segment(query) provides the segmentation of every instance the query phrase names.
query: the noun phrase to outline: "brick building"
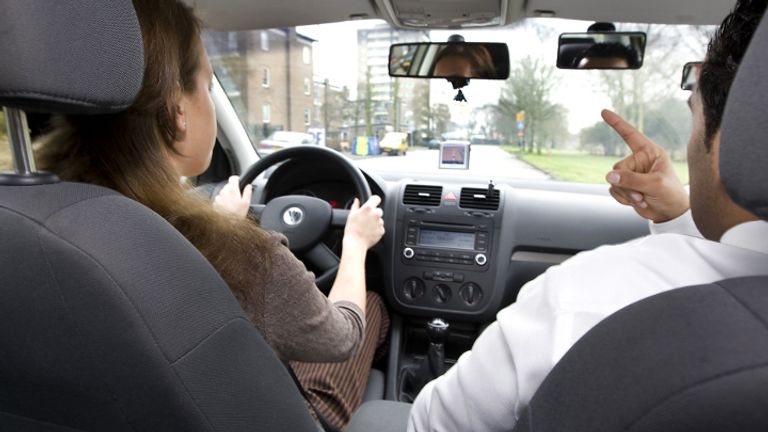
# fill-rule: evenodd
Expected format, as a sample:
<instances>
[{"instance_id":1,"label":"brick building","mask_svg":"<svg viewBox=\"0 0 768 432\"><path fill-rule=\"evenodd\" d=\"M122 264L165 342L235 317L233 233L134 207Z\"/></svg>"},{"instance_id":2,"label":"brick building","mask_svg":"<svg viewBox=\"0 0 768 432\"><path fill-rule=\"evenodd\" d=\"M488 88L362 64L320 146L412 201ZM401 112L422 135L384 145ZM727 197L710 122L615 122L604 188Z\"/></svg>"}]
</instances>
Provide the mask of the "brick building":
<instances>
[{"instance_id":1,"label":"brick building","mask_svg":"<svg viewBox=\"0 0 768 432\"><path fill-rule=\"evenodd\" d=\"M206 44L218 77L254 142L276 130L305 131L311 126L314 108L313 91L313 62L312 39L297 33L294 28L236 32L206 32Z\"/></svg>"}]
</instances>

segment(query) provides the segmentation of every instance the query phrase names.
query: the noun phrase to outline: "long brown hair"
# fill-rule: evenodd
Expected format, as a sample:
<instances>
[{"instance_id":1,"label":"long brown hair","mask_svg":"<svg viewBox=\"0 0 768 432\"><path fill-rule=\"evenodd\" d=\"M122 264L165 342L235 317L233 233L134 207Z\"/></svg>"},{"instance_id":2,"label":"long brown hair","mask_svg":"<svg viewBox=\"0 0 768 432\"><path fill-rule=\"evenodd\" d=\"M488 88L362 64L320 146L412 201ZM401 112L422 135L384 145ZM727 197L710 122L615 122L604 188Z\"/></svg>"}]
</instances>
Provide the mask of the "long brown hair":
<instances>
[{"instance_id":1,"label":"long brown hair","mask_svg":"<svg viewBox=\"0 0 768 432\"><path fill-rule=\"evenodd\" d=\"M94 116L57 116L52 121L53 130L40 140L38 156L40 165L45 169L56 172L63 180L91 183L111 188L147 206L166 219L199 249L225 280L241 303L252 304L249 295L254 285L263 282L262 275L269 270L268 256L272 247L267 235L252 221L215 212L210 203L192 195L181 185L179 177L169 162L168 152L173 152L177 134L174 111L179 92L190 93L207 90L197 88L195 77L200 64L201 25L190 8L177 0L133 0L142 32L145 54L145 68L142 87L138 96L129 109L117 114Z\"/></svg>"}]
</instances>

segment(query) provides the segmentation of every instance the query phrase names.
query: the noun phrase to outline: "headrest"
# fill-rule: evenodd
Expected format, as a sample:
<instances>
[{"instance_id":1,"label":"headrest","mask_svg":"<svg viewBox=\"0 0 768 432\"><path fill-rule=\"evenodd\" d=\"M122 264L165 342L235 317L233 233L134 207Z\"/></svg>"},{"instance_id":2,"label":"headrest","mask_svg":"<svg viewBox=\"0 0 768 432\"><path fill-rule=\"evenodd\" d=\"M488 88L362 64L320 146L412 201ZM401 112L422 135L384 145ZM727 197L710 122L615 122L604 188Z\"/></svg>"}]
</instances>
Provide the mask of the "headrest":
<instances>
[{"instance_id":1,"label":"headrest","mask_svg":"<svg viewBox=\"0 0 768 432\"><path fill-rule=\"evenodd\" d=\"M0 0L0 101L0 105L32 111L43 111L76 114L98 114L120 111L130 106L141 87L144 65L143 47L140 28L131 0L24 0Z\"/></svg>"},{"instance_id":2,"label":"headrest","mask_svg":"<svg viewBox=\"0 0 768 432\"><path fill-rule=\"evenodd\" d=\"M730 91L723 119L720 149L720 166L721 178L730 197L740 206L756 214L762 219L768 219L768 98L768 20L763 18L740 65Z\"/></svg>"}]
</instances>

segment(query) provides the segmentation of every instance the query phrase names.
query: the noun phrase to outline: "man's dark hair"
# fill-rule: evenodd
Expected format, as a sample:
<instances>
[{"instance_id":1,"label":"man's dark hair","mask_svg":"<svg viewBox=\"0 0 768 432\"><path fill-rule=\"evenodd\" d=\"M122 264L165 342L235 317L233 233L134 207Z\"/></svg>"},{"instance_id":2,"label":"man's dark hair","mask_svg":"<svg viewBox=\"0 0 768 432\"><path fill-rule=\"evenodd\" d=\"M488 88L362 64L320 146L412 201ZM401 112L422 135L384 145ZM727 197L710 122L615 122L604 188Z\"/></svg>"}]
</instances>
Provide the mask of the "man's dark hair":
<instances>
[{"instance_id":1,"label":"man's dark hair","mask_svg":"<svg viewBox=\"0 0 768 432\"><path fill-rule=\"evenodd\" d=\"M610 42L606 43L597 43L585 50L578 56L574 60L574 67L578 67L582 60L586 58L620 58L625 60L630 69L637 69L640 65L640 60L637 51L633 48L617 42Z\"/></svg>"},{"instance_id":2,"label":"man's dark hair","mask_svg":"<svg viewBox=\"0 0 768 432\"><path fill-rule=\"evenodd\" d=\"M734 79L739 65L745 53L753 35L766 9L768 0L738 0L733 10L723 21L709 43L707 54L698 79L698 89L701 95L705 124L705 144L708 150L711 148L712 139L720 128L729 90Z\"/></svg>"}]
</instances>

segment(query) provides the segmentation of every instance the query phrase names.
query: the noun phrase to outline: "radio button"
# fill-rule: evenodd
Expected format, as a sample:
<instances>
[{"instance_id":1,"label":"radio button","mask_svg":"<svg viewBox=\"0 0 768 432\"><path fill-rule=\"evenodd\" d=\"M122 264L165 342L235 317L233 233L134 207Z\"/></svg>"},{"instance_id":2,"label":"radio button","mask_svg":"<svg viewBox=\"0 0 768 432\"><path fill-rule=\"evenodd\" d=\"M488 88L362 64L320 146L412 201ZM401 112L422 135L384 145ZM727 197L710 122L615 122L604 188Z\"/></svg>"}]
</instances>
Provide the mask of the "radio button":
<instances>
[{"instance_id":1,"label":"radio button","mask_svg":"<svg viewBox=\"0 0 768 432\"><path fill-rule=\"evenodd\" d=\"M475 257L475 261L478 265L483 266L487 263L487 259L486 255L482 254L477 254Z\"/></svg>"},{"instance_id":2,"label":"radio button","mask_svg":"<svg viewBox=\"0 0 768 432\"><path fill-rule=\"evenodd\" d=\"M460 260L459 259L459 263L465 265L473 265L474 263L475 262L471 259L467 260L462 260L464 259Z\"/></svg>"},{"instance_id":3,"label":"radio button","mask_svg":"<svg viewBox=\"0 0 768 432\"><path fill-rule=\"evenodd\" d=\"M403 256L407 259L411 259L414 257L415 253L413 249L408 247L405 247L403 251Z\"/></svg>"},{"instance_id":4,"label":"radio button","mask_svg":"<svg viewBox=\"0 0 768 432\"><path fill-rule=\"evenodd\" d=\"M453 280L455 282L463 282L464 280L464 275L460 273L456 273L455 275L454 273Z\"/></svg>"}]
</instances>

